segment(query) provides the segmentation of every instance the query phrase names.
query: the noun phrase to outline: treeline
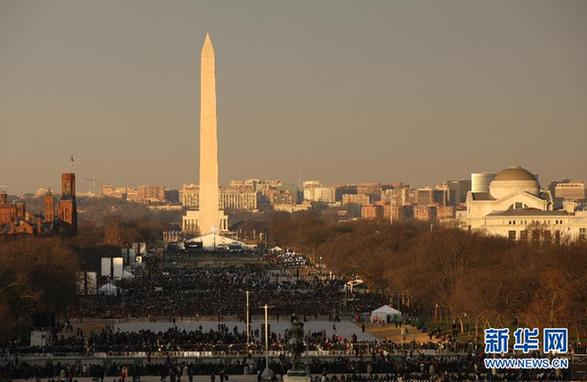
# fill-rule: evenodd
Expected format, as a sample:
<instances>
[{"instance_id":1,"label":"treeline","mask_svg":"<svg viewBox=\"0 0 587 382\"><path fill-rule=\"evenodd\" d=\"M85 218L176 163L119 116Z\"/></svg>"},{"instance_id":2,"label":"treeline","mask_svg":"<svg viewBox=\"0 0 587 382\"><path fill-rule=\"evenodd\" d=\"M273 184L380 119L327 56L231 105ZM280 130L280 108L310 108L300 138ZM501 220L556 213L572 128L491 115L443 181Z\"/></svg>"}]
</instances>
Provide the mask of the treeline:
<instances>
[{"instance_id":1,"label":"treeline","mask_svg":"<svg viewBox=\"0 0 587 382\"><path fill-rule=\"evenodd\" d=\"M62 315L76 300L75 273L78 269L79 265L77 256L63 238L40 238L24 237L15 239L4 240L0 242L0 339L13 338L18 334L24 334L15 330L25 330L31 326L31 315L35 312L51 312Z\"/></svg>"},{"instance_id":2,"label":"treeline","mask_svg":"<svg viewBox=\"0 0 587 382\"><path fill-rule=\"evenodd\" d=\"M117 217L124 221L138 220L148 218L164 224L170 224L180 222L181 220L182 211L170 211L152 210L146 205L139 203L130 202L117 198L101 197L99 198L78 198L78 208L80 219L90 221L99 226L108 223L109 218Z\"/></svg>"},{"instance_id":3,"label":"treeline","mask_svg":"<svg viewBox=\"0 0 587 382\"><path fill-rule=\"evenodd\" d=\"M445 319L456 323L473 325L479 330L484 327L530 326L535 327L568 327L575 336L585 338L587 325L587 245L585 241L557 243L541 241L529 242L514 242L503 238L416 223L394 224L364 221L340 224L322 220L319 215L308 212L294 215L276 214L268 224L270 240L275 244L301 250L316 259L322 258L329 268L350 275L358 275L367 280L371 288L390 294L401 295L404 308L429 319Z\"/></svg>"},{"instance_id":4,"label":"treeline","mask_svg":"<svg viewBox=\"0 0 587 382\"><path fill-rule=\"evenodd\" d=\"M104 244L122 247L134 242L147 242L153 245L159 244L162 240L162 231L169 229L178 229L182 211L167 211L151 210L145 205L129 202L115 198L86 198L79 202L80 215L79 234L76 240L80 245L89 245Z\"/></svg>"},{"instance_id":5,"label":"treeline","mask_svg":"<svg viewBox=\"0 0 587 382\"><path fill-rule=\"evenodd\" d=\"M133 242L146 242L153 244L162 241L162 231L167 228L167 224L155 219L147 217L142 217L137 219L125 220L119 216L115 215L109 217L105 217L100 225L90 221L84 221L80 226L78 237L74 241L83 246L89 246L99 244L106 244L120 247L124 247Z\"/></svg>"}]
</instances>

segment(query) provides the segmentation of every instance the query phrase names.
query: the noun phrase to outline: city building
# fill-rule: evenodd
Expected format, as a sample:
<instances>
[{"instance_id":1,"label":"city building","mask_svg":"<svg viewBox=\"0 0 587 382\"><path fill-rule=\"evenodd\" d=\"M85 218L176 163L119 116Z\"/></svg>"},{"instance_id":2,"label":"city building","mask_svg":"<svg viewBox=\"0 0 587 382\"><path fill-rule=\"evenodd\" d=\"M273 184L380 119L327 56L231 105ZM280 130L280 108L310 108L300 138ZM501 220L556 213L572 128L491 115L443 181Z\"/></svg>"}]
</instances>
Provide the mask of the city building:
<instances>
[{"instance_id":1,"label":"city building","mask_svg":"<svg viewBox=\"0 0 587 382\"><path fill-rule=\"evenodd\" d=\"M444 188L448 188L449 192L448 203L450 206L454 206L465 203L467 194L471 189L472 180L468 179L456 180L452 179L444 182Z\"/></svg>"},{"instance_id":2,"label":"city building","mask_svg":"<svg viewBox=\"0 0 587 382\"><path fill-rule=\"evenodd\" d=\"M436 218L439 220L452 220L456 217L456 212L455 207L451 205L452 206L437 206L436 209Z\"/></svg>"},{"instance_id":3,"label":"city building","mask_svg":"<svg viewBox=\"0 0 587 382\"><path fill-rule=\"evenodd\" d=\"M288 190L270 189L267 197L269 202L274 208L279 205L279 206L292 206L297 204L297 196L295 192ZM286 208L282 207L280 208Z\"/></svg>"},{"instance_id":4,"label":"city building","mask_svg":"<svg viewBox=\"0 0 587 382\"><path fill-rule=\"evenodd\" d=\"M0 234L11 235L21 234L36 235L46 235L58 232L66 234L77 234L78 224L76 199L75 176L73 173L64 173L61 177L61 183L62 193L56 205L55 201L55 197L49 188L43 197L43 212L39 214L32 214L27 211L25 203L20 201L10 204L8 203L7 194L4 192L0 192Z\"/></svg>"},{"instance_id":5,"label":"city building","mask_svg":"<svg viewBox=\"0 0 587 382\"><path fill-rule=\"evenodd\" d=\"M182 206L194 209L197 209L199 206L199 185L191 183L189 184L184 184L180 191L180 199Z\"/></svg>"},{"instance_id":6,"label":"city building","mask_svg":"<svg viewBox=\"0 0 587 382\"><path fill-rule=\"evenodd\" d=\"M165 202L165 186L159 185L139 185L137 188L137 198L136 198L138 202Z\"/></svg>"},{"instance_id":7,"label":"city building","mask_svg":"<svg viewBox=\"0 0 587 382\"><path fill-rule=\"evenodd\" d=\"M413 215L414 219L424 221L431 221L436 220L437 216L437 207L432 205L414 205L413 208Z\"/></svg>"},{"instance_id":8,"label":"city building","mask_svg":"<svg viewBox=\"0 0 587 382\"><path fill-rule=\"evenodd\" d=\"M230 211L253 211L257 210L258 198L258 193L251 191L242 191L229 189L225 189L220 191L220 209Z\"/></svg>"},{"instance_id":9,"label":"city building","mask_svg":"<svg viewBox=\"0 0 587 382\"><path fill-rule=\"evenodd\" d=\"M239 211L248 210L253 211L258 209L258 193L250 190L252 189L247 186L243 186L243 188L237 187L231 187L219 190L219 210ZM196 210L199 208L199 186L194 184L184 184L180 192L181 204L185 207Z\"/></svg>"},{"instance_id":10,"label":"city building","mask_svg":"<svg viewBox=\"0 0 587 382\"><path fill-rule=\"evenodd\" d=\"M587 190L585 182L576 180L564 179L559 181L554 181L549 185L549 189L555 201L561 205L563 201L572 201L583 202L587 200Z\"/></svg>"},{"instance_id":11,"label":"city building","mask_svg":"<svg viewBox=\"0 0 587 382\"><path fill-rule=\"evenodd\" d=\"M380 200L381 196L381 184L377 183L361 183L356 185L356 194L364 194L369 196L371 202L375 202Z\"/></svg>"},{"instance_id":12,"label":"city building","mask_svg":"<svg viewBox=\"0 0 587 382\"><path fill-rule=\"evenodd\" d=\"M135 187L127 187L126 190L126 200L130 202L139 202L138 195L138 189Z\"/></svg>"},{"instance_id":13,"label":"city building","mask_svg":"<svg viewBox=\"0 0 587 382\"><path fill-rule=\"evenodd\" d=\"M315 202L321 202L331 204L336 201L335 196L335 188L321 186L319 187L304 188L304 200Z\"/></svg>"},{"instance_id":14,"label":"city building","mask_svg":"<svg viewBox=\"0 0 587 382\"><path fill-rule=\"evenodd\" d=\"M179 204L180 199L179 198L179 190L175 189L166 189L164 192L164 200L172 204Z\"/></svg>"},{"instance_id":15,"label":"city building","mask_svg":"<svg viewBox=\"0 0 587 382\"><path fill-rule=\"evenodd\" d=\"M111 185L107 184L102 184L104 185L101 185L100 195L103 197L109 197L113 198L126 199L127 195L127 188L125 187L115 187Z\"/></svg>"},{"instance_id":16,"label":"city building","mask_svg":"<svg viewBox=\"0 0 587 382\"><path fill-rule=\"evenodd\" d=\"M319 202L331 204L336 202L336 190L334 187L330 187L326 186L317 180L307 180L309 181L304 181L302 185L303 189L303 200L313 202Z\"/></svg>"},{"instance_id":17,"label":"city building","mask_svg":"<svg viewBox=\"0 0 587 382\"><path fill-rule=\"evenodd\" d=\"M372 204L370 205L365 205L361 207L361 218L371 220L383 219L384 217L384 205L380 204Z\"/></svg>"},{"instance_id":18,"label":"city building","mask_svg":"<svg viewBox=\"0 0 587 382\"><path fill-rule=\"evenodd\" d=\"M369 205L370 203L370 196L365 194L343 194L342 197L342 206L352 204L363 206Z\"/></svg>"},{"instance_id":19,"label":"city building","mask_svg":"<svg viewBox=\"0 0 587 382\"><path fill-rule=\"evenodd\" d=\"M338 202L342 202L342 195L347 194L355 194L357 193L357 189L356 185L341 185L335 187L335 201Z\"/></svg>"},{"instance_id":20,"label":"city building","mask_svg":"<svg viewBox=\"0 0 587 382\"><path fill-rule=\"evenodd\" d=\"M449 197L449 192L448 188L440 189L437 188L433 189L429 187L417 189L415 194L416 196L415 204L421 206L428 206L447 205Z\"/></svg>"},{"instance_id":21,"label":"city building","mask_svg":"<svg viewBox=\"0 0 587 382\"><path fill-rule=\"evenodd\" d=\"M402 206L413 204L413 200L411 200L410 195L410 186L403 184L398 184L391 187L385 187L381 192L381 201L392 204Z\"/></svg>"},{"instance_id":22,"label":"city building","mask_svg":"<svg viewBox=\"0 0 587 382\"><path fill-rule=\"evenodd\" d=\"M478 230L516 240L529 238L529 232L537 231L554 238L584 239L587 234L587 211L578 204L571 206L567 209L555 209L553 200L550 191L542 191L537 176L519 166L505 169L497 174L487 187L474 189L489 189L485 192L469 192L466 201L466 212L458 214L458 223L462 228L470 230Z\"/></svg>"},{"instance_id":23,"label":"city building","mask_svg":"<svg viewBox=\"0 0 587 382\"><path fill-rule=\"evenodd\" d=\"M65 230L70 233L77 233L78 226L77 217L76 195L75 180L75 174L71 173L62 174L61 185L62 189L61 198L58 204L58 221Z\"/></svg>"},{"instance_id":24,"label":"city building","mask_svg":"<svg viewBox=\"0 0 587 382\"><path fill-rule=\"evenodd\" d=\"M245 187L250 187L252 191L259 192L266 196L268 191L272 189L276 189L282 186L282 181L275 179L268 180L252 179L248 179L243 182Z\"/></svg>"},{"instance_id":25,"label":"city building","mask_svg":"<svg viewBox=\"0 0 587 382\"><path fill-rule=\"evenodd\" d=\"M414 218L414 209L413 205L390 205L391 218L390 219L392 223L406 220Z\"/></svg>"}]
</instances>

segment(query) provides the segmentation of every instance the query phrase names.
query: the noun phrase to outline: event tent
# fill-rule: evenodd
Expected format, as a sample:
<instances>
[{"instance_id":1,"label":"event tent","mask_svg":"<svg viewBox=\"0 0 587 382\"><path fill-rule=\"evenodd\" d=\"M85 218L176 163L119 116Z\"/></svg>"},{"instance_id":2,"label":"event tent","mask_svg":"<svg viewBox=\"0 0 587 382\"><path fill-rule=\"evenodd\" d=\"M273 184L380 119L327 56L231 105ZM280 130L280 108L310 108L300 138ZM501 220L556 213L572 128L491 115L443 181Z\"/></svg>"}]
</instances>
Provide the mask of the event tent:
<instances>
[{"instance_id":1,"label":"event tent","mask_svg":"<svg viewBox=\"0 0 587 382\"><path fill-rule=\"evenodd\" d=\"M396 319L401 319L401 312L393 308L388 305L384 305L376 309L371 312L371 322L384 322L389 323Z\"/></svg>"}]
</instances>

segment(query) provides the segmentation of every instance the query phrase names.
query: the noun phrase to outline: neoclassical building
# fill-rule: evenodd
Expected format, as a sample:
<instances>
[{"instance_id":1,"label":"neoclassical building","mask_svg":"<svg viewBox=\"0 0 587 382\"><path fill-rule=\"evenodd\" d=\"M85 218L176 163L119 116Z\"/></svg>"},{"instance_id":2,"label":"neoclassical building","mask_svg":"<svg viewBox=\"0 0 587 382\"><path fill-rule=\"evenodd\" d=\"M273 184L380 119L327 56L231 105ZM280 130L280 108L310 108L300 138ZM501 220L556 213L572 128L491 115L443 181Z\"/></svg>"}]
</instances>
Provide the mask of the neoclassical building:
<instances>
[{"instance_id":1,"label":"neoclassical building","mask_svg":"<svg viewBox=\"0 0 587 382\"><path fill-rule=\"evenodd\" d=\"M481 230L491 234L503 236L514 240L527 239L530 228L536 227L542 229L545 235L549 235L554 238L587 239L587 210L576 204L567 204L564 209L555 210L552 195L547 191L542 191L536 175L521 167L511 167L499 172L488 185L489 192L468 192L466 200L466 210L458 215L458 223L463 228L471 230Z\"/></svg>"}]
</instances>

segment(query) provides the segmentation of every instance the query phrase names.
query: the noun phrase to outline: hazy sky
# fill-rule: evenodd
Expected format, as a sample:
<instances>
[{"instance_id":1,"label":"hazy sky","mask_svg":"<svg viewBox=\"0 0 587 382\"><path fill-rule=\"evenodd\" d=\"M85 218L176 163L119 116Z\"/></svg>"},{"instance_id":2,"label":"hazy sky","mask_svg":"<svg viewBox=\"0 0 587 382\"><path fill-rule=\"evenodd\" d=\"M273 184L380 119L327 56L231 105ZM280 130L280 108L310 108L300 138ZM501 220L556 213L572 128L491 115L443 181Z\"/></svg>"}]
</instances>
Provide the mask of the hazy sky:
<instances>
[{"instance_id":1,"label":"hazy sky","mask_svg":"<svg viewBox=\"0 0 587 382\"><path fill-rule=\"evenodd\" d=\"M587 178L587 1L437 1L271 1L122 1L0 0L0 185L8 185L10 193L30 191L49 183L57 188L60 172L69 168L69 155L74 154L79 190L90 190L90 175L115 185L160 184L175 186L198 179L199 53L207 30L216 49L220 179L277 178L296 184L300 170L303 179L317 178L330 183L349 181L402 181L418 185L433 184L445 178L468 177L471 171L495 171L517 163L540 175L542 183L556 177Z\"/></svg>"}]
</instances>

